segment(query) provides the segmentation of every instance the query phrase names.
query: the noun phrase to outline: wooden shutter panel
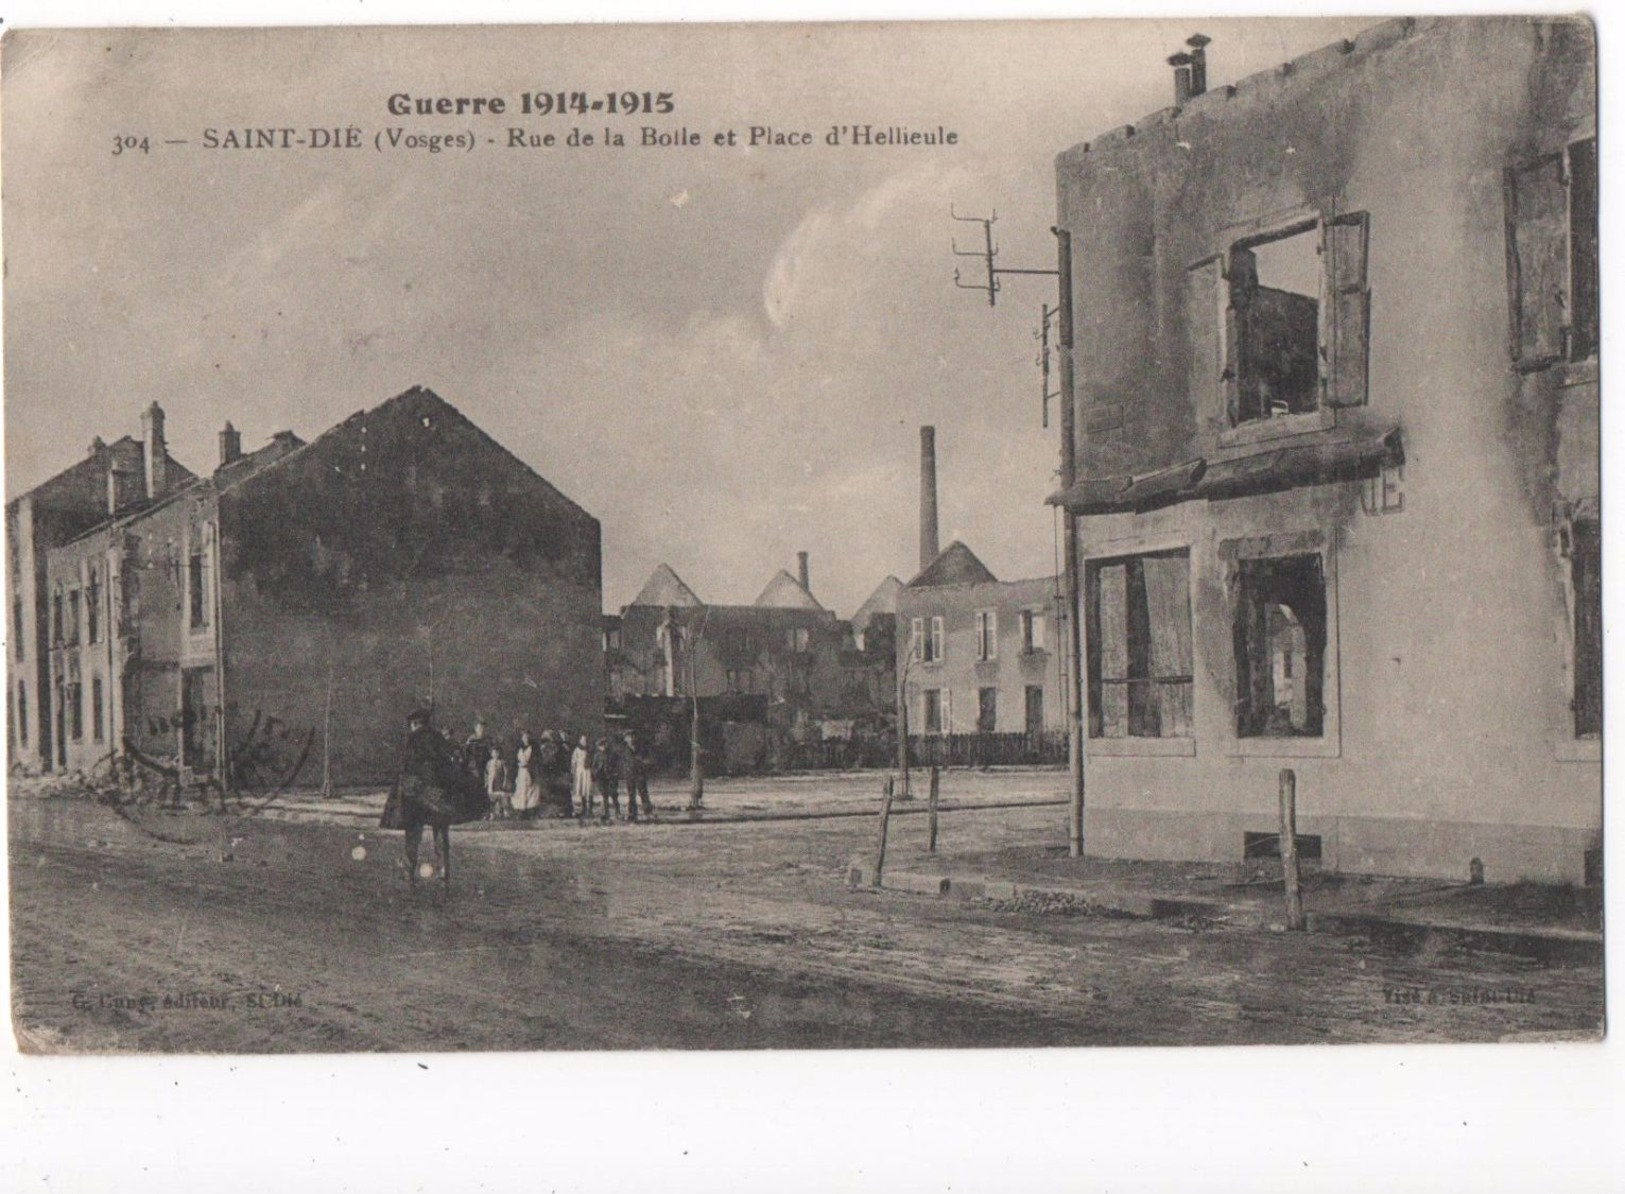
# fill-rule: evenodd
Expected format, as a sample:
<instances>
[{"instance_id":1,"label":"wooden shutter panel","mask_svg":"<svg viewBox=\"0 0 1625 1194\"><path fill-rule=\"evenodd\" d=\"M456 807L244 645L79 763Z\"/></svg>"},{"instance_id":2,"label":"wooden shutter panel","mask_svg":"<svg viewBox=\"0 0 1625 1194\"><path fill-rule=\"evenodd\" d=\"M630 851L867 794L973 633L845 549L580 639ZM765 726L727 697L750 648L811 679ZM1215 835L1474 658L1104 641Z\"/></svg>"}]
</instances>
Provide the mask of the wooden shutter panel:
<instances>
[{"instance_id":1,"label":"wooden shutter panel","mask_svg":"<svg viewBox=\"0 0 1625 1194\"><path fill-rule=\"evenodd\" d=\"M1215 257L1190 268L1187 274L1187 298L1186 329L1191 350L1188 390L1199 420L1217 420L1228 410L1224 371L1226 358L1225 325L1228 321L1227 304L1221 301L1222 270L1219 258Z\"/></svg>"},{"instance_id":2,"label":"wooden shutter panel","mask_svg":"<svg viewBox=\"0 0 1625 1194\"><path fill-rule=\"evenodd\" d=\"M1248 332L1252 297L1257 288L1256 256L1246 249L1234 249L1228 256L1225 274L1227 297L1225 312L1225 363L1222 375L1228 419L1232 426L1243 420L1241 380L1250 367L1243 357L1250 347L1251 338Z\"/></svg>"},{"instance_id":3,"label":"wooden shutter panel","mask_svg":"<svg viewBox=\"0 0 1625 1194\"><path fill-rule=\"evenodd\" d=\"M1508 278L1512 360L1519 369L1536 369L1562 358L1564 347L1564 331L1569 303L1567 269L1567 191L1562 154L1552 154L1524 167L1507 170L1506 183Z\"/></svg>"},{"instance_id":4,"label":"wooden shutter panel","mask_svg":"<svg viewBox=\"0 0 1625 1194\"><path fill-rule=\"evenodd\" d=\"M1368 400L1369 329L1370 298L1367 280L1369 214L1358 212L1337 216L1324 227L1329 310L1326 325L1329 340L1326 376L1326 401L1332 407L1360 406Z\"/></svg>"}]
</instances>

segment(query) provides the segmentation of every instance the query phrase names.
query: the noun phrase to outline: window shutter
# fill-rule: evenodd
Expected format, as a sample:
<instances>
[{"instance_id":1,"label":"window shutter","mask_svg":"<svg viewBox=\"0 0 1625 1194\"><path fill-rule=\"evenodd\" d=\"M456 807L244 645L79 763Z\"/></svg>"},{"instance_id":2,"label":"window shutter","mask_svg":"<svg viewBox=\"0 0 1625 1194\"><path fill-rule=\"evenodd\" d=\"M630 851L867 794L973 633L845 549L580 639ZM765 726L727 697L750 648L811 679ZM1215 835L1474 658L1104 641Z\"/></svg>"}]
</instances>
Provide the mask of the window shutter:
<instances>
[{"instance_id":1,"label":"window shutter","mask_svg":"<svg viewBox=\"0 0 1625 1194\"><path fill-rule=\"evenodd\" d=\"M1242 406L1240 380L1248 365L1242 358L1250 342L1247 329L1252 297L1257 288L1257 268L1255 255L1249 250L1235 249L1229 255L1225 279L1227 286L1224 337L1224 365L1221 373L1228 419L1232 426L1242 420Z\"/></svg>"},{"instance_id":2,"label":"window shutter","mask_svg":"<svg viewBox=\"0 0 1625 1194\"><path fill-rule=\"evenodd\" d=\"M1542 367L1562 358L1569 303L1567 268L1567 189L1562 154L1552 154L1524 167L1507 170L1505 196L1507 227L1508 286L1511 327L1511 358L1521 371Z\"/></svg>"},{"instance_id":3,"label":"window shutter","mask_svg":"<svg viewBox=\"0 0 1625 1194\"><path fill-rule=\"evenodd\" d=\"M1359 211L1338 216L1325 226L1326 273L1329 285L1329 349L1326 376L1326 398L1329 406L1346 407L1366 404L1368 396L1369 327L1370 299L1367 276L1369 214Z\"/></svg>"},{"instance_id":4,"label":"window shutter","mask_svg":"<svg viewBox=\"0 0 1625 1194\"><path fill-rule=\"evenodd\" d=\"M1199 419L1217 419L1227 408L1226 382L1224 376L1226 357L1225 326L1228 322L1227 304L1221 301L1221 265L1218 256L1190 268L1187 274L1187 334L1191 348L1188 391Z\"/></svg>"}]
</instances>

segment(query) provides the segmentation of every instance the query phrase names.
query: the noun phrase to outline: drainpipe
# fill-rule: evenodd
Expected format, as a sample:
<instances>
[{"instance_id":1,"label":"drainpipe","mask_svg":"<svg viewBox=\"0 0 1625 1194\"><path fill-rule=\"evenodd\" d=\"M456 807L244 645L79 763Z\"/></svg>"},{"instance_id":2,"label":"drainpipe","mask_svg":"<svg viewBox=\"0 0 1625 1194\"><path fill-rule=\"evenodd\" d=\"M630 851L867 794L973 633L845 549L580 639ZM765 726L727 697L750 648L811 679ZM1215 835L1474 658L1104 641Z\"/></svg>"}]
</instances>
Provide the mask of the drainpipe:
<instances>
[{"instance_id":1,"label":"drainpipe","mask_svg":"<svg viewBox=\"0 0 1625 1194\"><path fill-rule=\"evenodd\" d=\"M1083 695L1082 674L1085 650L1080 595L1081 591L1077 517L1063 506L1064 528L1063 544L1068 657L1066 697L1070 790L1069 855L1082 858L1085 784L1085 741L1083 733ZM1058 305L1061 406L1060 486L1063 492L1076 482L1075 452L1076 402L1074 355L1074 316L1071 232L1055 226L1052 230L1057 239L1059 294Z\"/></svg>"},{"instance_id":2,"label":"drainpipe","mask_svg":"<svg viewBox=\"0 0 1625 1194\"><path fill-rule=\"evenodd\" d=\"M214 621L213 625L216 686L216 708L214 714L216 725L215 763L217 780L223 795L231 786L230 760L227 740L225 656L223 614L223 577L221 567L221 524L219 494L214 495L214 516L211 522L210 575Z\"/></svg>"}]
</instances>

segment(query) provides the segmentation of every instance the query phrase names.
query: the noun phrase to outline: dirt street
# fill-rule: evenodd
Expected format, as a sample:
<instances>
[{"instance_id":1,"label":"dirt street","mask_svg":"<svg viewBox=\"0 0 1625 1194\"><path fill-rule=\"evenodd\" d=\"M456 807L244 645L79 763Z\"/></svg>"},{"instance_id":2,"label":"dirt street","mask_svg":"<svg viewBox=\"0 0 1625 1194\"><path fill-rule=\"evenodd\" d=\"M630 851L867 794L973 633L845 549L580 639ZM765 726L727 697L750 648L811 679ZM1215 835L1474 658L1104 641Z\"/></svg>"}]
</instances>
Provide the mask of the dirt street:
<instances>
[{"instance_id":1,"label":"dirt street","mask_svg":"<svg viewBox=\"0 0 1625 1194\"><path fill-rule=\"evenodd\" d=\"M11 801L14 1014L25 1048L44 1050L276 1051L824 1047L1486 1040L1599 1028L1602 978L1597 969L1550 967L1487 953L1390 954L1357 939L1127 920L847 889L846 862L872 846L873 822L857 817L708 825L477 827L454 836L454 885L404 883L398 835L338 824L246 817L137 815L64 798ZM944 836L979 848L1064 846L1062 815L1051 806L959 811L944 819ZM919 859L924 818L899 818L892 827L897 865Z\"/></svg>"}]
</instances>

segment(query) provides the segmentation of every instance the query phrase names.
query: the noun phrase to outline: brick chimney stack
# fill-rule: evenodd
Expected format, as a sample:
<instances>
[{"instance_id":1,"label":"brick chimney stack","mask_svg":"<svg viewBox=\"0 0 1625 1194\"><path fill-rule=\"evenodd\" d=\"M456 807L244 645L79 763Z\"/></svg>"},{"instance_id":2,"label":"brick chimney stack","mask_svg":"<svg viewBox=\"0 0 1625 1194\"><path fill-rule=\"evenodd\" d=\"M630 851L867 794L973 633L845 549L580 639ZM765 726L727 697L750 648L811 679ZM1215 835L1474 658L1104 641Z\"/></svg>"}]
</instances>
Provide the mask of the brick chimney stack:
<instances>
[{"instance_id":1,"label":"brick chimney stack","mask_svg":"<svg viewBox=\"0 0 1625 1194\"><path fill-rule=\"evenodd\" d=\"M1194 97L1204 94L1207 89L1205 47L1210 44L1212 39L1202 34L1196 34L1187 39L1188 51L1174 54L1168 58L1168 64L1175 68L1175 85L1174 106L1181 107Z\"/></svg>"},{"instance_id":2,"label":"brick chimney stack","mask_svg":"<svg viewBox=\"0 0 1625 1194\"><path fill-rule=\"evenodd\" d=\"M805 551L797 552L799 571L799 580L801 587L810 593L809 553Z\"/></svg>"},{"instance_id":3,"label":"brick chimney stack","mask_svg":"<svg viewBox=\"0 0 1625 1194\"><path fill-rule=\"evenodd\" d=\"M219 434L219 462L221 467L231 464L241 458L242 454L240 434L229 420Z\"/></svg>"},{"instance_id":4,"label":"brick chimney stack","mask_svg":"<svg viewBox=\"0 0 1625 1194\"><path fill-rule=\"evenodd\" d=\"M924 571L939 554L936 464L934 426L922 426L920 433L920 571Z\"/></svg>"},{"instance_id":5,"label":"brick chimney stack","mask_svg":"<svg viewBox=\"0 0 1625 1194\"><path fill-rule=\"evenodd\" d=\"M142 437L146 484L146 497L150 500L156 500L164 495L168 487L168 458L164 427L165 415L160 405L155 401L141 414Z\"/></svg>"}]
</instances>

